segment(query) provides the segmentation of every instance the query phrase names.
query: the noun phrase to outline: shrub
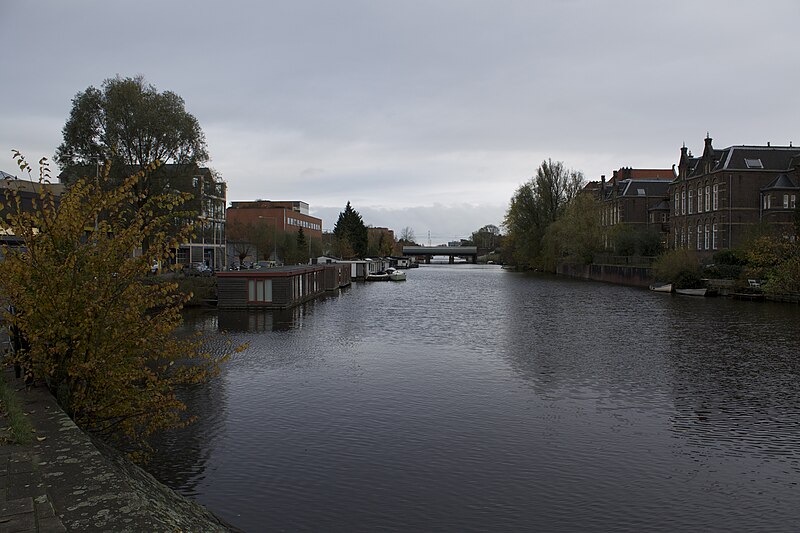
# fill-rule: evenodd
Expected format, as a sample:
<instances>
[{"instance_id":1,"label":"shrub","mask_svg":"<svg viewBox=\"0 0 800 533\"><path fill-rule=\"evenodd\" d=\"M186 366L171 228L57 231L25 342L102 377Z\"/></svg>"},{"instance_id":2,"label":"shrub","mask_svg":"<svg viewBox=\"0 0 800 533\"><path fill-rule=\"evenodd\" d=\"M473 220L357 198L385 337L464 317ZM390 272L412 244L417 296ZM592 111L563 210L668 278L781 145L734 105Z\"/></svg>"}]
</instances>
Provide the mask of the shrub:
<instances>
[{"instance_id":1,"label":"shrub","mask_svg":"<svg viewBox=\"0 0 800 533\"><path fill-rule=\"evenodd\" d=\"M182 319L181 309L188 296L178 293L176 283L146 278L154 261L168 264L180 239L187 239L192 227L184 225L170 236L165 231L176 220L191 220L191 214L178 211L187 197L184 193L167 193L142 199L135 191L142 172L125 179L120 186L110 186L107 167L103 177L77 180L57 202L50 189L46 159L40 161L39 193L31 209L23 210L20 196L10 193L4 205L3 229L20 238L24 246L14 249L4 247L6 259L0 272L0 292L18 311L4 314L7 322L24 336L28 349L15 353L15 359L32 378L43 379L56 394L65 411L83 428L137 451L147 450L146 438L155 431L187 424L191 420L181 416L186 406L175 396L178 386L197 383L213 376L230 353L213 356L203 351L200 338L179 338L174 334ZM20 153L14 153L21 170L31 172Z\"/></svg>"},{"instance_id":2,"label":"shrub","mask_svg":"<svg viewBox=\"0 0 800 533\"><path fill-rule=\"evenodd\" d=\"M693 276L700 280L700 266L697 260L685 249L679 249L667 252L658 257L653 265L653 272L656 279L669 282L676 283L680 280L691 280Z\"/></svg>"}]
</instances>

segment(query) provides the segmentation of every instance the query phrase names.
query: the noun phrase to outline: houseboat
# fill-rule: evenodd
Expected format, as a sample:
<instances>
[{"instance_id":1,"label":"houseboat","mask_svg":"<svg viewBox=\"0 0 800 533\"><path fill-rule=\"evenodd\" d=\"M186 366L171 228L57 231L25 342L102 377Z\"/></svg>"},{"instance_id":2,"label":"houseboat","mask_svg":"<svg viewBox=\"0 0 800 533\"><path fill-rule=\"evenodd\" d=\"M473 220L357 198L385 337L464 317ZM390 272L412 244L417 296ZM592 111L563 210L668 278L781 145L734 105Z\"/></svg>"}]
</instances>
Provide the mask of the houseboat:
<instances>
[{"instance_id":1,"label":"houseboat","mask_svg":"<svg viewBox=\"0 0 800 533\"><path fill-rule=\"evenodd\" d=\"M221 272L217 273L218 307L222 309L262 308L287 309L351 284L351 275L350 264L333 264L288 266L267 269Z\"/></svg>"}]
</instances>

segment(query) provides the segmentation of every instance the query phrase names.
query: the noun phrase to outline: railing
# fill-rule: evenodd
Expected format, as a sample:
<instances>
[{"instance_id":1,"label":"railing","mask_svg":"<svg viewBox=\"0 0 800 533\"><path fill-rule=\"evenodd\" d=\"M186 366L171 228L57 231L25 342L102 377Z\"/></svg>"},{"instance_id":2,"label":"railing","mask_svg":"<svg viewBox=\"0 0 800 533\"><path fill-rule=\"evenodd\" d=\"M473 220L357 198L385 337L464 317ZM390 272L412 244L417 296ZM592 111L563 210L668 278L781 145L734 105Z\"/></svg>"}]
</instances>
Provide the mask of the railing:
<instances>
[{"instance_id":1,"label":"railing","mask_svg":"<svg viewBox=\"0 0 800 533\"><path fill-rule=\"evenodd\" d=\"M643 266L648 267L652 265L656 259L656 257L648 256L622 256L607 254L600 254L595 255L593 263L598 264L616 265L637 266Z\"/></svg>"}]
</instances>

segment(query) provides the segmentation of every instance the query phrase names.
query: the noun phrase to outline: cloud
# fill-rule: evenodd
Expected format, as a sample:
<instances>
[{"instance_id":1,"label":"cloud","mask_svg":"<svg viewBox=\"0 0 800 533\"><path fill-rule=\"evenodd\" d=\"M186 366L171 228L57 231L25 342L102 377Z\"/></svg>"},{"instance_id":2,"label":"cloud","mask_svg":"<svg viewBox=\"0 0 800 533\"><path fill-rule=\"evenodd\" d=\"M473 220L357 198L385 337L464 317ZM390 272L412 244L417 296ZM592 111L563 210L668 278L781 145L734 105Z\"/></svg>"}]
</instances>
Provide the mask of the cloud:
<instances>
[{"instance_id":1,"label":"cloud","mask_svg":"<svg viewBox=\"0 0 800 533\"><path fill-rule=\"evenodd\" d=\"M671 167L683 142L698 152L708 130L717 145L798 141L796 88L800 83L800 62L793 53L800 2L775 0L759 6L719 0L704 2L563 1L557 2L446 0L388 3L359 0L231 3L141 0L135 10L116 2L11 1L0 21L0 48L15 51L0 57L4 78L4 108L0 116L0 151L20 148L30 155L53 155L74 94L109 77L142 74L158 88L179 93L205 130L214 166L228 182L229 200L264 198L305 200L313 206L343 206L346 202L387 213L418 208L447 212L450 220L464 220L458 231L447 229L441 235L472 231L471 217L458 217L457 209L496 220L497 207L506 205L517 186L534 173L541 160L552 158L595 178L622 166ZM142 34L119 35L118 19ZM447 221L432 219L421 226L445 226ZM64 27L71 28L69 40L62 37ZM213 33L204 30L213 19Z\"/></svg>"}]
</instances>

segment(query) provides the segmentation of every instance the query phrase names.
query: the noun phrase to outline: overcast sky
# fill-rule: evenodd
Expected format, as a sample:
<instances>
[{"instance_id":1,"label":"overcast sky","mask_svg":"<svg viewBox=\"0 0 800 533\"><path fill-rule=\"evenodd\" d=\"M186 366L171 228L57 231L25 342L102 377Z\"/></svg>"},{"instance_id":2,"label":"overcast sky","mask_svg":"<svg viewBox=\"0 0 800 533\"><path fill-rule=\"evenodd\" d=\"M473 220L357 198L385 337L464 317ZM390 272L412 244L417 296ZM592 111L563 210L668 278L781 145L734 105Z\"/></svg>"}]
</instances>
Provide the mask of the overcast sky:
<instances>
[{"instance_id":1,"label":"overcast sky","mask_svg":"<svg viewBox=\"0 0 800 533\"><path fill-rule=\"evenodd\" d=\"M400 229L410 225L421 243L430 231L433 244L461 237L486 224L500 224L512 193L549 157L594 179L619 167L671 168L683 143L699 154L707 131L716 145L800 143L800 3L796 0L728 1L439 0L235 1L159 1L3 0L0 4L0 64L3 76L0 121L0 169L15 174L10 149L21 149L31 161L53 155L75 94L118 74L124 77L141 74L158 89L177 92L205 131L213 166L228 182L228 201L262 199L307 201L329 230L348 200L370 225Z\"/></svg>"}]
</instances>

